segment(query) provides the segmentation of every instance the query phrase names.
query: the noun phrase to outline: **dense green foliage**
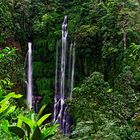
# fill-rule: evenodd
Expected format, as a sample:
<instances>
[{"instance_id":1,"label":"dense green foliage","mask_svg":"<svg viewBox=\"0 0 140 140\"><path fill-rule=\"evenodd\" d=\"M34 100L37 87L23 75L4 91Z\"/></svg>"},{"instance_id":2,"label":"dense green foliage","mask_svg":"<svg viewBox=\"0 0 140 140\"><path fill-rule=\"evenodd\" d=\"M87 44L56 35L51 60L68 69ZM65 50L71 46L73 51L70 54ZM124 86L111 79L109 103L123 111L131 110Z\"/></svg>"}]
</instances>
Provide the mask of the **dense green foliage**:
<instances>
[{"instance_id":1,"label":"dense green foliage","mask_svg":"<svg viewBox=\"0 0 140 140\"><path fill-rule=\"evenodd\" d=\"M139 135L140 137L140 133L136 130L137 126L134 125L135 120L138 116L134 113L138 113L140 110L139 101L140 103L140 93L137 93L133 88L134 81L133 76L131 71L126 68L115 80L115 84L114 88L111 88L108 83L104 81L103 76L101 73L95 72L79 87L75 88L73 100L71 106L71 111L73 115L75 122L77 125L76 129L73 133L75 140L77 135L82 138L93 139L106 139L104 138L111 139L124 139L122 138L131 139L136 139ZM135 132L138 136L134 137ZM127 131L130 131L128 135L127 136Z\"/></svg>"},{"instance_id":2,"label":"dense green foliage","mask_svg":"<svg viewBox=\"0 0 140 140\"><path fill-rule=\"evenodd\" d=\"M39 114L36 115L35 113L31 112L27 114L25 110L17 108L16 103L10 98L20 98L23 96L20 94L16 94L13 92L7 94L4 97L2 87L0 86L1 91L0 92L0 135L0 139L15 139L20 140L18 139L30 140L34 140L38 139L42 140L47 139L51 137L56 133L58 125L41 124L52 114L48 114L41 116L41 114L43 110L39 111ZM30 116L30 120L29 118ZM17 120L17 124L16 122ZM28 117L25 117L26 116Z\"/></svg>"},{"instance_id":3,"label":"dense green foliage","mask_svg":"<svg viewBox=\"0 0 140 140\"><path fill-rule=\"evenodd\" d=\"M36 115L34 112L30 111L30 112L26 109L22 107L21 109L19 106L20 102L18 99L17 101L13 100L13 98L17 99L22 97L22 95L20 94L15 94L15 92L11 92L15 82L16 85L16 81L13 80L18 77L18 73L21 72L18 66L19 66L17 59L18 55L16 55L14 47L13 49L11 49L7 47L0 51L0 65L1 72L0 83L0 135L0 139L4 139L11 140L15 139L16 140L22 139L27 140L34 140L39 139L44 140L52 137L57 131L57 129L58 125L54 124L49 124L47 123L43 124L46 120L51 114L46 114L42 116L43 110L45 109L46 105L43 106L40 111ZM10 83L12 79L14 83ZM19 76L19 81L21 80Z\"/></svg>"},{"instance_id":4,"label":"dense green foliage","mask_svg":"<svg viewBox=\"0 0 140 140\"><path fill-rule=\"evenodd\" d=\"M71 41L76 41L76 56L75 79L75 87L73 91L73 101L68 101L70 109L69 110L73 118L73 131L69 138L65 138L60 135L56 135L53 139L76 139L115 140L140 140L140 4L139 0L1 0L0 5L0 88L0 93L3 93L2 98L13 90L18 92L21 91L24 93L24 80L23 67L27 63L23 61L27 51L27 41L33 42L33 71L34 93L35 94L43 96L39 106L46 104L46 109L44 112L52 111L54 88L55 62L55 50L56 42L58 42L58 46L61 47L61 26L64 15L68 15L68 31L69 35L68 40L68 48ZM7 131L7 127L1 125L8 124L7 120L16 123L17 121L17 116L16 112L22 112L20 109L13 114L13 119L8 115L9 118L1 122L0 133ZM8 132L3 137L7 138L7 136L11 137L11 133ZM20 105L21 101L16 104Z\"/></svg>"}]
</instances>

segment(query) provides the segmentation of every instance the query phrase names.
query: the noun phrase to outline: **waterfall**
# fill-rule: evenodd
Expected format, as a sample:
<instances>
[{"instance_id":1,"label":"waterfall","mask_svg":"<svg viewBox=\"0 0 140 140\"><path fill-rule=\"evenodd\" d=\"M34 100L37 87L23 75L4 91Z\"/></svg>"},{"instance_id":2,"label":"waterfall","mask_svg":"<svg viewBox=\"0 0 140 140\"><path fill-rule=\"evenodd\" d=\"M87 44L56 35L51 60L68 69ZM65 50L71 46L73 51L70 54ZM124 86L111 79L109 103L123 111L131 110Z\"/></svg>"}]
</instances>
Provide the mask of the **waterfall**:
<instances>
[{"instance_id":1,"label":"waterfall","mask_svg":"<svg viewBox=\"0 0 140 140\"><path fill-rule=\"evenodd\" d=\"M33 93L32 88L32 43L29 42L28 45L28 66L27 70L28 68L27 73L27 103L30 110L32 107L32 97Z\"/></svg>"},{"instance_id":2,"label":"waterfall","mask_svg":"<svg viewBox=\"0 0 140 140\"><path fill-rule=\"evenodd\" d=\"M71 78L70 89L70 93L69 98L72 99L72 93L74 81L74 77L75 65L75 47L76 43L74 42L72 46L72 65L71 70L72 74L71 72Z\"/></svg>"},{"instance_id":3,"label":"waterfall","mask_svg":"<svg viewBox=\"0 0 140 140\"><path fill-rule=\"evenodd\" d=\"M67 49L67 37L68 33L67 28L67 16L65 16L62 25L62 43L61 52L59 52L58 48L58 44L57 42L56 49L56 61L55 80L55 87L54 104L54 108L53 121L60 124L60 129L64 132L62 133L66 134L70 133L70 126L71 128L70 118L71 118L67 110L68 108L68 107L65 103L65 99L70 99L72 98L72 94L74 78L74 74L75 56L75 43L71 43L70 47L71 48ZM66 58L68 55L69 59L68 57L68 63L66 64L67 59ZM67 64L68 66L68 73L66 70ZM59 67L59 62L60 60L60 65ZM68 74L66 78L66 76L67 72ZM59 55L60 55L60 59L59 60ZM69 54L67 55L67 51ZM66 86L66 82L68 83Z\"/></svg>"},{"instance_id":4,"label":"waterfall","mask_svg":"<svg viewBox=\"0 0 140 140\"><path fill-rule=\"evenodd\" d=\"M71 72L72 58L72 51L73 43L70 44L69 52L69 56L68 69L68 79L67 83L68 93L67 97L69 97L71 93L71 85L70 87L71 83Z\"/></svg>"},{"instance_id":5,"label":"waterfall","mask_svg":"<svg viewBox=\"0 0 140 140\"><path fill-rule=\"evenodd\" d=\"M68 72L68 87L67 85L68 89L68 98L72 99L72 93L74 80L74 76L75 62L75 47L76 43L74 42L75 43L71 43L70 47L69 56L69 61L68 65L69 63Z\"/></svg>"},{"instance_id":6,"label":"waterfall","mask_svg":"<svg viewBox=\"0 0 140 140\"><path fill-rule=\"evenodd\" d=\"M67 33L68 35L67 26L67 16L65 16L64 19L62 26L62 43L61 58L60 76L60 91L57 90L57 86L56 84L55 90L56 91L60 92L60 93L57 98L57 93L55 93L55 103L54 107L55 105L54 114L55 112L54 116L56 117L56 113L58 110L58 114L56 119L55 120L56 123L60 123L62 127L63 121L63 114L65 94L65 72L66 58L66 54L67 38ZM57 61L58 58L56 56L56 69L57 69ZM56 79L55 80L57 80L57 75L56 76ZM57 99L58 101L58 106L57 103ZM60 108L59 105L59 101L60 103ZM57 74L57 71L58 70L56 70L56 73ZM56 53L58 53L57 51L59 50L57 50ZM56 82L57 85L57 81L54 81ZM57 55L58 57L58 54Z\"/></svg>"},{"instance_id":7,"label":"waterfall","mask_svg":"<svg viewBox=\"0 0 140 140\"><path fill-rule=\"evenodd\" d=\"M43 98L42 97L38 95L34 95L32 98L32 103L33 101L32 105L35 112L35 113L39 113L38 112L39 101Z\"/></svg>"},{"instance_id":8,"label":"waterfall","mask_svg":"<svg viewBox=\"0 0 140 140\"><path fill-rule=\"evenodd\" d=\"M58 102L57 97L58 85L57 87L58 83L58 43L57 41L56 48L56 63L55 76L55 90L54 103L54 108L53 121L57 120L56 119L57 112L58 108L58 106L59 100Z\"/></svg>"},{"instance_id":9,"label":"waterfall","mask_svg":"<svg viewBox=\"0 0 140 140\"><path fill-rule=\"evenodd\" d=\"M61 71L60 82L61 80L60 85L60 95L61 93L60 100L60 113L58 117L60 117L60 124L63 125L63 115L62 113L64 112L62 112L64 108L62 107L64 107L65 91L65 74L66 58L66 54L67 38L67 33L68 35L67 26L67 16L65 16L64 19L64 21L62 25L62 45L61 60Z\"/></svg>"}]
</instances>

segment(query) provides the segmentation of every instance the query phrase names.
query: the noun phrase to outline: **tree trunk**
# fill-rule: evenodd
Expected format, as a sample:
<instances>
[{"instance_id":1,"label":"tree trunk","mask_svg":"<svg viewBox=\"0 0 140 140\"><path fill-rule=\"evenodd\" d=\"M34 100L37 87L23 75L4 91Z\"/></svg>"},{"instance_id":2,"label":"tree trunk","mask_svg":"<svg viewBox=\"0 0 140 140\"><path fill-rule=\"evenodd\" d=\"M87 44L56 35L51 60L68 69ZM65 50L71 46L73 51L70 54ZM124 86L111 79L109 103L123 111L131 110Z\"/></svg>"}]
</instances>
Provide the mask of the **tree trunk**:
<instances>
[{"instance_id":1,"label":"tree trunk","mask_svg":"<svg viewBox=\"0 0 140 140\"><path fill-rule=\"evenodd\" d=\"M126 48L126 32L124 30L123 35L123 44L125 50Z\"/></svg>"}]
</instances>

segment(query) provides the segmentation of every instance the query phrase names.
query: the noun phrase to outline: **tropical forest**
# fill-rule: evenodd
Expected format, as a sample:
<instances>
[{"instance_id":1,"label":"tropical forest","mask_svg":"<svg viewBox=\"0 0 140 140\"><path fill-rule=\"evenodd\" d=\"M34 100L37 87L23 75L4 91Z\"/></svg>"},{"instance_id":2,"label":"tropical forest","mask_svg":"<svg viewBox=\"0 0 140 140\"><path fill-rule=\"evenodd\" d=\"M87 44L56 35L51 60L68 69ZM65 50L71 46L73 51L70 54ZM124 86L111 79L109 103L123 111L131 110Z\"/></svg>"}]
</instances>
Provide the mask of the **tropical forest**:
<instances>
[{"instance_id":1,"label":"tropical forest","mask_svg":"<svg viewBox=\"0 0 140 140\"><path fill-rule=\"evenodd\" d=\"M0 140L140 140L140 0L0 0Z\"/></svg>"}]
</instances>

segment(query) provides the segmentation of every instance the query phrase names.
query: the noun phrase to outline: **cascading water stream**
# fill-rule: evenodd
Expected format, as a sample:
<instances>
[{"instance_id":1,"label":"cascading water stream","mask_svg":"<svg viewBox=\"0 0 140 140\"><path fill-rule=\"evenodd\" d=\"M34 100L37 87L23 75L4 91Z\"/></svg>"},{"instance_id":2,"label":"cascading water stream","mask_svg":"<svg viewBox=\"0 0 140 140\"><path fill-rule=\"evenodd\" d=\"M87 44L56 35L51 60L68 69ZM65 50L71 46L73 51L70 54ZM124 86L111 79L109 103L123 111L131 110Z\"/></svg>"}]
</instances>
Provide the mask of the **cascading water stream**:
<instances>
[{"instance_id":1,"label":"cascading water stream","mask_svg":"<svg viewBox=\"0 0 140 140\"><path fill-rule=\"evenodd\" d=\"M68 92L67 99L68 97L71 101L72 97L72 93L74 80L74 76L75 60L75 47L76 43L74 42L75 43L71 43L70 47L69 56L69 64L68 62L69 67L67 68L69 68L68 75ZM66 104L65 107L63 115L64 115L63 120L63 133L66 135L70 133L70 129L71 125L70 120L70 118L71 120L70 115L67 110L68 108L68 107Z\"/></svg>"},{"instance_id":2,"label":"cascading water stream","mask_svg":"<svg viewBox=\"0 0 140 140\"><path fill-rule=\"evenodd\" d=\"M61 62L61 76L60 80L61 78L60 92L61 96L60 105L61 105L60 110L60 122L62 126L63 124L63 116L62 112L64 108L65 93L65 74L66 60L66 53L67 39L68 32L67 29L67 16L65 16L64 19L64 21L62 25L62 47Z\"/></svg>"},{"instance_id":3,"label":"cascading water stream","mask_svg":"<svg viewBox=\"0 0 140 140\"><path fill-rule=\"evenodd\" d=\"M54 112L53 116L54 114L53 119L54 123L56 120L58 107L59 100L58 102L57 97L58 85L57 87L58 81L58 43L57 41L56 48L56 63L55 76L55 90L54 103Z\"/></svg>"},{"instance_id":4,"label":"cascading water stream","mask_svg":"<svg viewBox=\"0 0 140 140\"><path fill-rule=\"evenodd\" d=\"M74 76L75 62L75 47L76 43L74 42L75 43L71 43L69 51L69 61L68 65L69 63L68 72L68 87L67 85L68 89L68 98L72 99L72 93L74 80Z\"/></svg>"},{"instance_id":5,"label":"cascading water stream","mask_svg":"<svg viewBox=\"0 0 140 140\"><path fill-rule=\"evenodd\" d=\"M28 56L28 50L25 57L24 66L24 77L23 78L25 79L24 82L26 85L27 88L27 83L28 85L26 77L27 76L26 73L26 68Z\"/></svg>"},{"instance_id":6,"label":"cascading water stream","mask_svg":"<svg viewBox=\"0 0 140 140\"><path fill-rule=\"evenodd\" d=\"M56 62L55 79L55 89L54 104L54 108L53 121L60 124L60 128L63 132L64 134L68 134L70 133L71 125L70 119L71 119L70 115L67 110L68 108L68 107L65 103L65 99L71 99L72 97L72 93L74 77L74 73L75 55L75 43L71 43L70 47L71 48L67 49L67 37L68 33L67 28L67 16L65 16L64 19L62 26L62 45L60 57L61 58L59 61L59 53L58 48L58 44L57 42L56 49ZM68 73L66 70L66 59L67 55L69 57L68 66ZM66 55L67 51L70 54ZM67 82L68 84L66 85L65 83ZM60 61L60 66L59 64ZM69 75L66 75L67 74Z\"/></svg>"},{"instance_id":7,"label":"cascading water stream","mask_svg":"<svg viewBox=\"0 0 140 140\"><path fill-rule=\"evenodd\" d=\"M68 69L68 80L67 82L68 94L67 96L68 98L71 92L71 86L70 88L71 82L71 72L72 58L72 51L73 43L70 44L69 52L69 56Z\"/></svg>"},{"instance_id":8,"label":"cascading water stream","mask_svg":"<svg viewBox=\"0 0 140 140\"><path fill-rule=\"evenodd\" d=\"M62 115L63 111L64 101L65 97L64 99L65 95L65 73L66 57L66 53L67 37L68 32L67 29L67 16L65 16L64 19L64 21L62 25L62 45L61 60L61 66L60 81L60 92L59 90L60 94L60 97L57 97L60 98L60 108L56 121L56 123L60 123L62 127L63 121L63 113ZM56 96L54 97L57 98Z\"/></svg>"},{"instance_id":9,"label":"cascading water stream","mask_svg":"<svg viewBox=\"0 0 140 140\"><path fill-rule=\"evenodd\" d=\"M28 44L28 66L27 70L28 68L27 73L27 103L30 110L31 110L32 106L32 98L33 94L32 87L32 44L30 41Z\"/></svg>"},{"instance_id":10,"label":"cascading water stream","mask_svg":"<svg viewBox=\"0 0 140 140\"><path fill-rule=\"evenodd\" d=\"M72 99L72 93L74 81L74 77L75 67L75 49L76 43L74 42L72 46L72 65L71 72L72 70L71 77L70 89L70 93L69 98Z\"/></svg>"}]
</instances>

